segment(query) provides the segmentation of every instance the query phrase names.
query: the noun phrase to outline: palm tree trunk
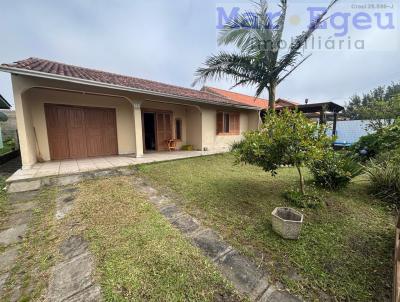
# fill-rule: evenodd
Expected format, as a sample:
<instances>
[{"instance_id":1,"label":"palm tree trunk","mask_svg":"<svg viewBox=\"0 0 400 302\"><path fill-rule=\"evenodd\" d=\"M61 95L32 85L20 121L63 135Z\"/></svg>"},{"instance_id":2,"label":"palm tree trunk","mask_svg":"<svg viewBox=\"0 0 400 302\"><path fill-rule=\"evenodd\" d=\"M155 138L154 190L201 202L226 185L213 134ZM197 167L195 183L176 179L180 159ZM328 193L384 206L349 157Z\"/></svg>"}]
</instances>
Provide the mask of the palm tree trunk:
<instances>
[{"instance_id":1,"label":"palm tree trunk","mask_svg":"<svg viewBox=\"0 0 400 302\"><path fill-rule=\"evenodd\" d=\"M305 193L304 182L304 178L302 174L300 166L296 166L297 169L299 174L300 182L300 189L302 194L304 195Z\"/></svg>"},{"instance_id":2,"label":"palm tree trunk","mask_svg":"<svg viewBox=\"0 0 400 302\"><path fill-rule=\"evenodd\" d=\"M267 107L271 110L275 110L276 95L276 91L277 83L275 82L270 82L269 85L268 89L269 97L269 107Z\"/></svg>"}]
</instances>

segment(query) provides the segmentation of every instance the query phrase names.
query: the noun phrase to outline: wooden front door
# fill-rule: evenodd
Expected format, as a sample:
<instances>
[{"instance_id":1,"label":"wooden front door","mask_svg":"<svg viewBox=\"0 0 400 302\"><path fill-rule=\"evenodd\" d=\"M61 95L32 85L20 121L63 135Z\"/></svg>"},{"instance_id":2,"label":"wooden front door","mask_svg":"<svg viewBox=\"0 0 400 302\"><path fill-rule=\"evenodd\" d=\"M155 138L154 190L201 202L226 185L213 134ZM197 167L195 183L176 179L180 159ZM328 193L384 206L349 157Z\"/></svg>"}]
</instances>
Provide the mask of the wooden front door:
<instances>
[{"instance_id":1,"label":"wooden front door","mask_svg":"<svg viewBox=\"0 0 400 302\"><path fill-rule=\"evenodd\" d=\"M157 142L158 150L160 151L164 150L168 150L168 147L167 140L172 139L172 114L169 112L157 112L156 115Z\"/></svg>"},{"instance_id":2,"label":"wooden front door","mask_svg":"<svg viewBox=\"0 0 400 302\"><path fill-rule=\"evenodd\" d=\"M103 108L79 107L60 105L46 104L45 107L50 153L51 160L71 159L82 158L93 156L99 156L114 155L118 153L115 109Z\"/></svg>"}]
</instances>

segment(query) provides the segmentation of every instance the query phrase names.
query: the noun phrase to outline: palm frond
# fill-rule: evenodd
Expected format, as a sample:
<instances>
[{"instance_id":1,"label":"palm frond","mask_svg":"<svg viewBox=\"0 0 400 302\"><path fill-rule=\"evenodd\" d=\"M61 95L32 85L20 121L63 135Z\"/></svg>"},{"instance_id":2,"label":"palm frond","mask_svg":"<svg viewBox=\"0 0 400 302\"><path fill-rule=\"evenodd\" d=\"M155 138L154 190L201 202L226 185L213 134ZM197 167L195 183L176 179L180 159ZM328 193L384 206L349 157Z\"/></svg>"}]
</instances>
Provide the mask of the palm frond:
<instances>
[{"instance_id":1,"label":"palm frond","mask_svg":"<svg viewBox=\"0 0 400 302\"><path fill-rule=\"evenodd\" d=\"M310 58L312 54L310 54L308 55L301 60L300 62L295 64L290 71L287 72L284 76L279 78L277 82L278 82L279 85L283 80L284 80L293 72L309 58Z\"/></svg>"},{"instance_id":2,"label":"palm frond","mask_svg":"<svg viewBox=\"0 0 400 302\"><path fill-rule=\"evenodd\" d=\"M262 0L258 3L255 3L255 8L254 12L246 11L229 20L220 33L218 40L218 45L226 45L233 44L241 50L241 51L252 55L259 52L266 47L264 41L272 41L273 37L273 26L268 14L268 5L266 0Z\"/></svg>"},{"instance_id":3,"label":"palm frond","mask_svg":"<svg viewBox=\"0 0 400 302\"><path fill-rule=\"evenodd\" d=\"M324 18L332 7L332 6L336 4L339 0L332 0L327 9L323 12L314 20L313 20L308 29L298 36L295 39L290 45L289 52L280 59L277 63L277 67L274 74L278 75L288 66L293 66L295 63L298 57L302 55L301 51L300 51L307 41L312 35L317 28L324 22Z\"/></svg>"},{"instance_id":4,"label":"palm frond","mask_svg":"<svg viewBox=\"0 0 400 302\"><path fill-rule=\"evenodd\" d=\"M205 67L198 68L195 74L196 78L192 85L193 86L199 83L204 82L208 79L214 79L218 80L224 78L230 78L237 82L243 81L245 80L249 81L253 78L255 73L254 66L254 58L250 57L246 55L236 54L232 54L224 52L220 52L219 54L208 57L204 63Z\"/></svg>"}]
</instances>

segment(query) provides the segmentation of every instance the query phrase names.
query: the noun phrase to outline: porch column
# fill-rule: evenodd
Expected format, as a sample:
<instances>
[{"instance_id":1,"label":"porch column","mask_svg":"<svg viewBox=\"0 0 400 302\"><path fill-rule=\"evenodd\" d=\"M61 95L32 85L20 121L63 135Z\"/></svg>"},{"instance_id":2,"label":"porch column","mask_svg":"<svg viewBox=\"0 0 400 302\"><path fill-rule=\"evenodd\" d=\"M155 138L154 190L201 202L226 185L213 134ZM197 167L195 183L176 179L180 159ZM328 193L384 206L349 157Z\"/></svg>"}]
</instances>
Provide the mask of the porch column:
<instances>
[{"instance_id":1,"label":"porch column","mask_svg":"<svg viewBox=\"0 0 400 302\"><path fill-rule=\"evenodd\" d=\"M28 169L32 167L37 161L36 142L36 136L35 131L33 127L31 118L30 109L27 103L23 98L23 93L27 88L23 81L20 77L12 76L12 81L17 125L19 136L19 140L21 156L22 164L22 169Z\"/></svg>"},{"instance_id":2,"label":"porch column","mask_svg":"<svg viewBox=\"0 0 400 302\"><path fill-rule=\"evenodd\" d=\"M135 131L135 135L136 157L143 157L143 146L142 125L142 121L141 106L141 102L137 101L131 101L131 102L133 109L134 127Z\"/></svg>"}]
</instances>

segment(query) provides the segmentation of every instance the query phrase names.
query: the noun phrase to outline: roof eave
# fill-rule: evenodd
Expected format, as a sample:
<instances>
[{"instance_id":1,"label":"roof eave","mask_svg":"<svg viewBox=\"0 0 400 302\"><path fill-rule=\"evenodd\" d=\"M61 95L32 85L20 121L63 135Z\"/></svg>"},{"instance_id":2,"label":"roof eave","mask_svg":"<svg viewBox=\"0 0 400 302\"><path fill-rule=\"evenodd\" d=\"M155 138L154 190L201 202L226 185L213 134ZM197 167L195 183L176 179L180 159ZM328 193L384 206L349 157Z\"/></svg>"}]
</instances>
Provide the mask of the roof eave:
<instances>
[{"instance_id":1,"label":"roof eave","mask_svg":"<svg viewBox=\"0 0 400 302\"><path fill-rule=\"evenodd\" d=\"M148 90L133 88L128 87L119 85L104 83L91 80L82 79L66 76L24 69L11 67L0 65L0 71L7 72L13 74L31 76L48 79L66 81L72 83L88 85L105 88L114 89L125 91L145 94L155 96L167 97L172 98L193 102L205 104L229 107L233 107L242 109L257 110L262 110L256 107L248 106L237 104L227 104L211 101L207 101L199 99L195 99L187 97L179 96L171 94L156 92Z\"/></svg>"}]
</instances>

